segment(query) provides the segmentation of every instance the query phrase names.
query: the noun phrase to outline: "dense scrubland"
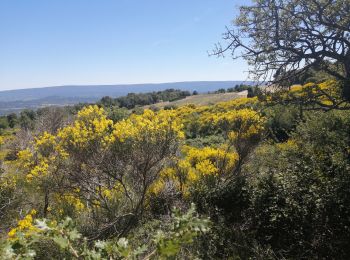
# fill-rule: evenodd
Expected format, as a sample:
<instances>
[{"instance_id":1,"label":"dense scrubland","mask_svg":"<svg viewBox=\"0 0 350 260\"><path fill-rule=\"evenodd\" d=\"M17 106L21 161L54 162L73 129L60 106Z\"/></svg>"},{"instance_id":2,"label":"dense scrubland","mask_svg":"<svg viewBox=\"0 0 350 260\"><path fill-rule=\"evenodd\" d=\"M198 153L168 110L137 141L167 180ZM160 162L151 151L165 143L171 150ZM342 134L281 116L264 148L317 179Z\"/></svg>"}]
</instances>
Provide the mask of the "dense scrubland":
<instances>
[{"instance_id":1,"label":"dense scrubland","mask_svg":"<svg viewBox=\"0 0 350 260\"><path fill-rule=\"evenodd\" d=\"M341 89L336 81L329 80L319 84L309 83L286 90L204 106L186 105L175 108L133 111L102 105L86 105L79 109L49 108L40 111L25 123L17 122L1 133L1 147L0 225L2 241L1 248L2 258L105 258L218 258L260 258L349 258L350 196L349 192L350 114L344 103L341 109L325 111L322 107L339 98Z\"/></svg>"},{"instance_id":2,"label":"dense scrubland","mask_svg":"<svg viewBox=\"0 0 350 260\"><path fill-rule=\"evenodd\" d=\"M186 97L188 93L174 92L163 93L131 94L123 98L104 98L96 104L85 104L64 108L47 108L36 111L24 111L18 116L14 114L1 118L0 189L0 255L2 259L248 259L350 259L350 14L349 0L281 1L259 0L241 8L233 29L229 27L224 35L225 46L217 45L213 54L220 55L229 52L234 58L241 57L248 61L251 75L260 82L268 84L266 89L247 88L249 96L228 101L205 105L182 104L161 107L154 106L144 107L158 102Z\"/></svg>"}]
</instances>

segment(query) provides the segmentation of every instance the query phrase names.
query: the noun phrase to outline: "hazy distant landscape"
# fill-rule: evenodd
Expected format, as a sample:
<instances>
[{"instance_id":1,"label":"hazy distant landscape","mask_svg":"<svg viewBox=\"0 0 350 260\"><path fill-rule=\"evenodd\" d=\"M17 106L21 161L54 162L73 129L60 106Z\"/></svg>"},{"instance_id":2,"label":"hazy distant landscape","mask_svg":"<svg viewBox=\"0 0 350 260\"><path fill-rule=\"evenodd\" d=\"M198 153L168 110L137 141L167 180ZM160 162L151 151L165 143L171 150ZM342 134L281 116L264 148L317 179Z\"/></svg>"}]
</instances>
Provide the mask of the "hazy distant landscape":
<instances>
[{"instance_id":1,"label":"hazy distant landscape","mask_svg":"<svg viewBox=\"0 0 350 260\"><path fill-rule=\"evenodd\" d=\"M190 82L178 82L170 83L148 84L107 85L92 85L86 86L82 85L76 86L59 86L39 88L20 89L4 91L0 91L0 115L12 112L17 112L24 109L34 109L47 106L61 106L87 102L94 102L105 96L116 97L127 95L129 93L142 93L154 91L159 91L167 89L178 89L190 91L197 91L200 93L205 93L218 90L218 89L222 88L226 89L242 83L247 84L251 84L251 82L239 81L192 81Z\"/></svg>"}]
</instances>

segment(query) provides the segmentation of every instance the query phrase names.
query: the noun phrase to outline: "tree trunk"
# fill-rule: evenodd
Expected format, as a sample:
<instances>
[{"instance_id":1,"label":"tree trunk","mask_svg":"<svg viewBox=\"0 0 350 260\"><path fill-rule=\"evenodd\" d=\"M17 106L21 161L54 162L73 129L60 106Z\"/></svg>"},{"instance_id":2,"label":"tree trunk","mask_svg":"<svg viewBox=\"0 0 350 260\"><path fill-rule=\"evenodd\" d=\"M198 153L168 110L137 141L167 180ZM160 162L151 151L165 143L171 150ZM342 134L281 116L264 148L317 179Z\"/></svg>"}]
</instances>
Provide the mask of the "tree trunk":
<instances>
[{"instance_id":1,"label":"tree trunk","mask_svg":"<svg viewBox=\"0 0 350 260\"><path fill-rule=\"evenodd\" d=\"M44 206L43 213L45 219L47 216L49 204L49 193L47 190L45 193L44 204Z\"/></svg>"},{"instance_id":2,"label":"tree trunk","mask_svg":"<svg viewBox=\"0 0 350 260\"><path fill-rule=\"evenodd\" d=\"M343 83L343 87L342 92L343 96L346 100L350 102L350 58L349 61L348 59L344 65L345 73L345 78L346 78Z\"/></svg>"}]
</instances>

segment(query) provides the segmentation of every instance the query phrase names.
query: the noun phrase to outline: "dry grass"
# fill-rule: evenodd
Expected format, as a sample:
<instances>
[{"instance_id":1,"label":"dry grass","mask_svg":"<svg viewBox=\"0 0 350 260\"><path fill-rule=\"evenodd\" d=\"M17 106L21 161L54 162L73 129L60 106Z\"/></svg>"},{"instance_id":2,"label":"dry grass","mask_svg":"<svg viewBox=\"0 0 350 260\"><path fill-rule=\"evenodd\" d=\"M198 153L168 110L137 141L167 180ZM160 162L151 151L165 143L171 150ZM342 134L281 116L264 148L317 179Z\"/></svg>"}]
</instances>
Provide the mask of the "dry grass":
<instances>
[{"instance_id":1,"label":"dry grass","mask_svg":"<svg viewBox=\"0 0 350 260\"><path fill-rule=\"evenodd\" d=\"M235 93L231 93L209 94L204 94L194 95L187 97L184 99L179 100L171 102L163 102L152 105L151 106L155 106L161 108L168 105L181 106L191 104L198 105L196 106L204 105L208 105L215 104L221 102L227 101L238 98L245 97L247 96L247 91L241 91L243 92ZM147 107L145 108L150 107L150 106L145 106Z\"/></svg>"}]
</instances>

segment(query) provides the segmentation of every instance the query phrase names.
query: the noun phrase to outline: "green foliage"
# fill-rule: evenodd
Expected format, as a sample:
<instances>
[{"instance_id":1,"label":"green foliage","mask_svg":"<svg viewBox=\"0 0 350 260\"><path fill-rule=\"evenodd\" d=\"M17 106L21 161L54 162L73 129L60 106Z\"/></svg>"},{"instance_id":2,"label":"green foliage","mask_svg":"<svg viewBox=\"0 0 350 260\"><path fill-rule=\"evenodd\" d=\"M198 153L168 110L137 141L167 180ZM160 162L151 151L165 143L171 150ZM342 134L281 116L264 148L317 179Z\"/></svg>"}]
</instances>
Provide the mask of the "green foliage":
<instances>
[{"instance_id":1,"label":"green foliage","mask_svg":"<svg viewBox=\"0 0 350 260\"><path fill-rule=\"evenodd\" d=\"M111 119L114 123L122 120L127 118L129 115L130 114L128 110L125 108L111 107L113 108L110 108L107 115L109 119Z\"/></svg>"},{"instance_id":2,"label":"green foliage","mask_svg":"<svg viewBox=\"0 0 350 260\"><path fill-rule=\"evenodd\" d=\"M12 113L8 115L7 116L7 120L10 128L14 128L17 123L17 114L13 113Z\"/></svg>"},{"instance_id":3,"label":"green foliage","mask_svg":"<svg viewBox=\"0 0 350 260\"><path fill-rule=\"evenodd\" d=\"M8 224L13 222L13 217L17 215L16 214L15 210L18 205L21 194L18 194L18 191L15 186L13 180L9 179L4 176L5 170L2 168L3 166L2 160L0 160L0 210L1 208L0 215L0 229L6 229Z\"/></svg>"},{"instance_id":4,"label":"green foliage","mask_svg":"<svg viewBox=\"0 0 350 260\"><path fill-rule=\"evenodd\" d=\"M350 253L347 246L350 239L348 228L350 224L348 216L350 212L350 192L347 188L350 184L350 178L348 171L350 167L349 152L350 138L348 134L350 130L350 117L348 112L333 111L328 113L315 113L307 115L308 119L299 125L289 141L282 144L262 146L252 162L253 168L248 169L253 174L250 180L252 225L252 229L256 232L256 237L261 243L270 245L282 255L289 257L296 257L303 255L308 257L315 256L319 258L346 258Z\"/></svg>"},{"instance_id":5,"label":"green foliage","mask_svg":"<svg viewBox=\"0 0 350 260\"><path fill-rule=\"evenodd\" d=\"M186 140L186 144L193 147L201 148L210 146L217 147L218 147L225 143L225 138L221 135L209 135L207 136L194 138L192 139L188 139Z\"/></svg>"},{"instance_id":6,"label":"green foliage","mask_svg":"<svg viewBox=\"0 0 350 260\"><path fill-rule=\"evenodd\" d=\"M214 92L218 94L219 93L226 93L226 90L223 88L221 88L216 91Z\"/></svg>"},{"instance_id":7,"label":"green foliage","mask_svg":"<svg viewBox=\"0 0 350 260\"><path fill-rule=\"evenodd\" d=\"M0 255L3 259L16 259L21 258L34 259L38 256L37 251L43 250L43 246L47 245L46 251L47 255L51 250L56 250L56 255L52 259L59 259L60 257L68 259L133 259L137 258L146 259L178 259L183 248L188 248L200 234L208 232L209 228L209 220L198 218L195 212L195 207L192 205L188 212L182 215L179 210L175 209L171 221L169 230L152 232L153 234L146 244L141 244L134 246L129 243L128 239L124 238L114 239L94 242L92 245L78 232L72 219L68 218L57 224L53 221L41 220L36 220L35 230L30 233L17 232L16 236L6 241L2 241Z\"/></svg>"},{"instance_id":8,"label":"green foliage","mask_svg":"<svg viewBox=\"0 0 350 260\"><path fill-rule=\"evenodd\" d=\"M9 127L8 122L6 117L0 117L0 133L4 130Z\"/></svg>"},{"instance_id":9,"label":"green foliage","mask_svg":"<svg viewBox=\"0 0 350 260\"><path fill-rule=\"evenodd\" d=\"M20 127L25 130L30 130L34 129L35 122L34 121L36 117L36 115L35 111L31 110L25 110L20 113L19 122Z\"/></svg>"},{"instance_id":10,"label":"green foliage","mask_svg":"<svg viewBox=\"0 0 350 260\"><path fill-rule=\"evenodd\" d=\"M164 110L172 110L177 108L177 106L172 104L168 105L166 105L164 106Z\"/></svg>"},{"instance_id":11,"label":"green foliage","mask_svg":"<svg viewBox=\"0 0 350 260\"><path fill-rule=\"evenodd\" d=\"M300 110L297 106L288 105L290 106L276 105L275 106L269 107L264 110L264 114L266 115L267 121L267 125L268 131L270 138L278 142L286 141L289 137L292 132L296 128L297 124L301 121L301 117Z\"/></svg>"},{"instance_id":12,"label":"green foliage","mask_svg":"<svg viewBox=\"0 0 350 260\"><path fill-rule=\"evenodd\" d=\"M155 92L143 93L135 94L137 93L130 93L126 96L118 97L119 98L104 97L100 100L99 104L105 107L110 107L115 106L123 108L132 109L138 106L142 106L154 104L160 102L169 101L173 101L185 98L186 96L190 96L190 93L188 91L184 91L173 89L167 89L167 90Z\"/></svg>"},{"instance_id":13,"label":"green foliage","mask_svg":"<svg viewBox=\"0 0 350 260\"><path fill-rule=\"evenodd\" d=\"M114 99L108 96L106 96L102 98L99 103L105 107L108 108L108 107L119 106L118 100L117 102L115 99Z\"/></svg>"}]
</instances>

